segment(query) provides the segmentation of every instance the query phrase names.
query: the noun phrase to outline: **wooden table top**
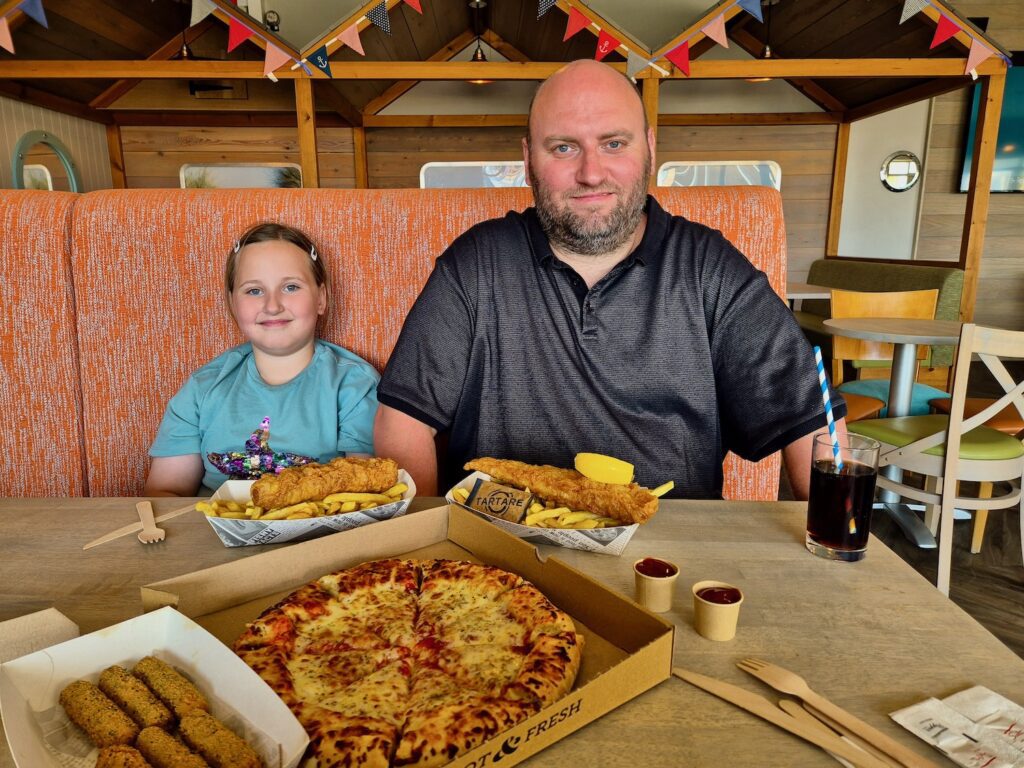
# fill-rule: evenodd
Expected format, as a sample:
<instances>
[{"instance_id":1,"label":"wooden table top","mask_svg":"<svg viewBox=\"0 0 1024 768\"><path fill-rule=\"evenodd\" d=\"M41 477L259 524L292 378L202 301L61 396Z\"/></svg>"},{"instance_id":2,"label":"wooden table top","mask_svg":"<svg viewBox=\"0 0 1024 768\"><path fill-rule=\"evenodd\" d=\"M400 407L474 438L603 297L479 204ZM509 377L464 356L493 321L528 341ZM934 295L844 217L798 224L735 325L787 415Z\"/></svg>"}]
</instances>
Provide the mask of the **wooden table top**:
<instances>
[{"instance_id":1,"label":"wooden table top","mask_svg":"<svg viewBox=\"0 0 1024 768\"><path fill-rule=\"evenodd\" d=\"M778 695L734 666L748 655L765 658L803 675L816 690L942 766L952 764L890 720L887 713L933 696L940 698L973 685L984 685L1024 704L1024 662L872 536L865 561L841 564L814 557L803 548L806 504L795 502L666 501L651 522L640 527L621 558L544 546L541 554L558 557L613 588L633 595L632 562L650 555L674 561L681 569L672 611L662 615L676 625L674 664L728 681L777 701ZM199 513L190 513L163 523L168 535L162 544L143 546L131 535L83 552L83 543L135 520L134 499L0 499L0 621L53 606L69 616L86 633L141 613L140 585L259 553L267 547L225 548ZM672 678L530 759L530 766L600 765L605 766L770 766L836 765L826 753L680 680ZM723 643L704 640L692 628L692 583L715 578L740 586L745 594L736 639ZM157 514L182 506L181 499L154 499ZM413 510L435 507L441 500L420 498L413 502ZM0 749L0 768L13 767L6 743Z\"/></svg>"},{"instance_id":2,"label":"wooden table top","mask_svg":"<svg viewBox=\"0 0 1024 768\"><path fill-rule=\"evenodd\" d=\"M867 340L874 340L900 344L955 344L959 342L962 323L958 321L898 318L832 318L824 320L824 326L826 330L838 335Z\"/></svg>"}]
</instances>

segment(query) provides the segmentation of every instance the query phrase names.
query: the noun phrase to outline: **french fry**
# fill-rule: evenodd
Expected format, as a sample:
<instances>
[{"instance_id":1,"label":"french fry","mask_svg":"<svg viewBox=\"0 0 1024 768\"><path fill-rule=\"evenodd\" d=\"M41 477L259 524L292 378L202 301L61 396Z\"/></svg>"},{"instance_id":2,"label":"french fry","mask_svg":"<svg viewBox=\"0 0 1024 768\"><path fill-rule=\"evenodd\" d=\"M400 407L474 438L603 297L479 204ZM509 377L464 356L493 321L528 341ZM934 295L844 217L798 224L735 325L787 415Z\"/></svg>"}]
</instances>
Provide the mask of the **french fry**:
<instances>
[{"instance_id":1,"label":"french fry","mask_svg":"<svg viewBox=\"0 0 1024 768\"><path fill-rule=\"evenodd\" d=\"M212 504L208 502L201 501L196 503L195 508L198 511L208 516L218 516Z\"/></svg>"},{"instance_id":2,"label":"french fry","mask_svg":"<svg viewBox=\"0 0 1024 768\"><path fill-rule=\"evenodd\" d=\"M595 513L584 511L577 511L575 512L571 512L559 516L559 522L561 526L568 527L576 523L589 520L593 520L599 516Z\"/></svg>"},{"instance_id":3,"label":"french fry","mask_svg":"<svg viewBox=\"0 0 1024 768\"><path fill-rule=\"evenodd\" d=\"M601 527L601 524L594 519L585 519L570 524L564 527L575 529L592 529Z\"/></svg>"},{"instance_id":4,"label":"french fry","mask_svg":"<svg viewBox=\"0 0 1024 768\"><path fill-rule=\"evenodd\" d=\"M271 510L263 514L261 519L266 520L279 520L287 518L290 514L302 511L309 512L309 502L301 502L301 503Z\"/></svg>"},{"instance_id":5,"label":"french fry","mask_svg":"<svg viewBox=\"0 0 1024 768\"><path fill-rule=\"evenodd\" d=\"M296 512L289 515L285 518L286 520L309 519L314 516L310 512L306 511L307 512Z\"/></svg>"},{"instance_id":6,"label":"french fry","mask_svg":"<svg viewBox=\"0 0 1024 768\"><path fill-rule=\"evenodd\" d=\"M228 511L220 513L219 517L227 519L247 519L248 517L244 511L240 512Z\"/></svg>"},{"instance_id":7,"label":"french fry","mask_svg":"<svg viewBox=\"0 0 1024 768\"><path fill-rule=\"evenodd\" d=\"M385 504L393 502L395 500L383 494L356 492L340 492L325 497L324 502L331 503L337 501L343 502L350 501L361 503L373 502L377 504Z\"/></svg>"},{"instance_id":8,"label":"french fry","mask_svg":"<svg viewBox=\"0 0 1024 768\"><path fill-rule=\"evenodd\" d=\"M395 498L400 497L408 490L408 486L405 482L400 482L385 491L383 495Z\"/></svg>"},{"instance_id":9,"label":"french fry","mask_svg":"<svg viewBox=\"0 0 1024 768\"><path fill-rule=\"evenodd\" d=\"M357 508L357 504L353 501L348 501L346 502L342 502L340 508L340 512L347 513L353 511Z\"/></svg>"},{"instance_id":10,"label":"french fry","mask_svg":"<svg viewBox=\"0 0 1024 768\"><path fill-rule=\"evenodd\" d=\"M379 506L377 502L372 501L368 501L359 505L359 509L362 510L371 509Z\"/></svg>"},{"instance_id":11,"label":"french fry","mask_svg":"<svg viewBox=\"0 0 1024 768\"><path fill-rule=\"evenodd\" d=\"M674 488L674 481L669 481L661 485L656 488L649 491L652 495L656 497L660 497L666 493Z\"/></svg>"},{"instance_id":12,"label":"french fry","mask_svg":"<svg viewBox=\"0 0 1024 768\"><path fill-rule=\"evenodd\" d=\"M563 507L561 508L544 509L528 515L523 522L527 525L535 525L541 522L558 517L563 514L569 512L568 508Z\"/></svg>"}]
</instances>

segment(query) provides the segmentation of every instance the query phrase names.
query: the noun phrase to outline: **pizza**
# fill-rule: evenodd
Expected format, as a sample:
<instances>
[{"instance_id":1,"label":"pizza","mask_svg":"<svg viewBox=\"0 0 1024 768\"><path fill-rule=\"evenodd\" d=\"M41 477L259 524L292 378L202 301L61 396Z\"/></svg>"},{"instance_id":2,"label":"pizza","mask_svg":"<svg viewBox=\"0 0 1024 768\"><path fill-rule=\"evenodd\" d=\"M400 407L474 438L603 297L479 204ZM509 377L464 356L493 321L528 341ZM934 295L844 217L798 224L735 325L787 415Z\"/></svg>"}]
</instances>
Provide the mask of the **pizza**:
<instances>
[{"instance_id":1,"label":"pizza","mask_svg":"<svg viewBox=\"0 0 1024 768\"><path fill-rule=\"evenodd\" d=\"M309 767L439 766L471 750L565 695L572 687L580 665L583 640L570 617L521 576L494 567L461 561L389 559L371 562L326 575L298 589L260 615L235 642L234 649L285 701L310 735Z\"/></svg>"}]
</instances>

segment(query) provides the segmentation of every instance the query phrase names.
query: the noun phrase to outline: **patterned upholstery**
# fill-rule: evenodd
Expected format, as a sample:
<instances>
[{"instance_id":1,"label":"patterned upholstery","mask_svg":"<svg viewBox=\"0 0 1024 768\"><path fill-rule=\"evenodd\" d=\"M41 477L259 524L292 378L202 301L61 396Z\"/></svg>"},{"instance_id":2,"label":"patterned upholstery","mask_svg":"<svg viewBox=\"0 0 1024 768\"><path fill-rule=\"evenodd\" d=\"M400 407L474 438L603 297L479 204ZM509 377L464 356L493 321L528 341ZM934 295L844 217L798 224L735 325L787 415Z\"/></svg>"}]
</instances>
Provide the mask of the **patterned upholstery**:
<instances>
[{"instance_id":1,"label":"patterned upholstery","mask_svg":"<svg viewBox=\"0 0 1024 768\"><path fill-rule=\"evenodd\" d=\"M270 219L304 228L322 248L332 275L334 296L323 336L350 349L382 370L408 311L441 251L460 233L473 224L531 204L530 190L139 190L95 192L80 196L73 213L72 266L77 306L89 490L93 496L139 494L148 465L146 453L168 400L193 370L241 338L225 308L220 289L224 259L236 236L254 222ZM786 268L781 199L774 190L747 188L658 189L657 195L668 210L718 227L763 270L781 296ZM725 494L730 498L773 499L777 496L779 460L776 455L752 468L728 457Z\"/></svg>"},{"instance_id":2,"label":"patterned upholstery","mask_svg":"<svg viewBox=\"0 0 1024 768\"><path fill-rule=\"evenodd\" d=\"M0 303L3 313L0 337L0 448L6 470L0 474L0 497L48 496L80 496L86 494L77 348L70 274L69 247L72 208L78 197L67 192L0 191L0 271Z\"/></svg>"}]
</instances>

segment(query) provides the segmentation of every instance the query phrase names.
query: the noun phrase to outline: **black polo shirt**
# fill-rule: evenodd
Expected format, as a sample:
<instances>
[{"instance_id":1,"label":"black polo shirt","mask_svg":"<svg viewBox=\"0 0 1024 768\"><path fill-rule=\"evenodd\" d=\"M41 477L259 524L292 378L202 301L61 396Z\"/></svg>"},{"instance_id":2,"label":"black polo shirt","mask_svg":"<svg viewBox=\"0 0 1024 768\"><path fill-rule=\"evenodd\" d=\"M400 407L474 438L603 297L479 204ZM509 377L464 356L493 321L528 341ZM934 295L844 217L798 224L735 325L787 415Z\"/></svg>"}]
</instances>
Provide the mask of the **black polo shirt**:
<instances>
[{"instance_id":1,"label":"black polo shirt","mask_svg":"<svg viewBox=\"0 0 1024 768\"><path fill-rule=\"evenodd\" d=\"M461 236L444 252L407 318L378 388L379 401L449 434L447 455L440 457L440 484L445 489L465 475L463 463L486 455L571 468L576 452L610 454L636 464L636 482L651 487L673 479L676 497L720 498L723 459L727 450L756 461L826 424L813 353L787 306L774 294L766 278L716 230L666 213L653 198L648 198L646 230L639 247L589 290L579 274L553 254L533 208L479 224ZM840 397L833 396L836 419L846 413Z\"/></svg>"}]
</instances>

